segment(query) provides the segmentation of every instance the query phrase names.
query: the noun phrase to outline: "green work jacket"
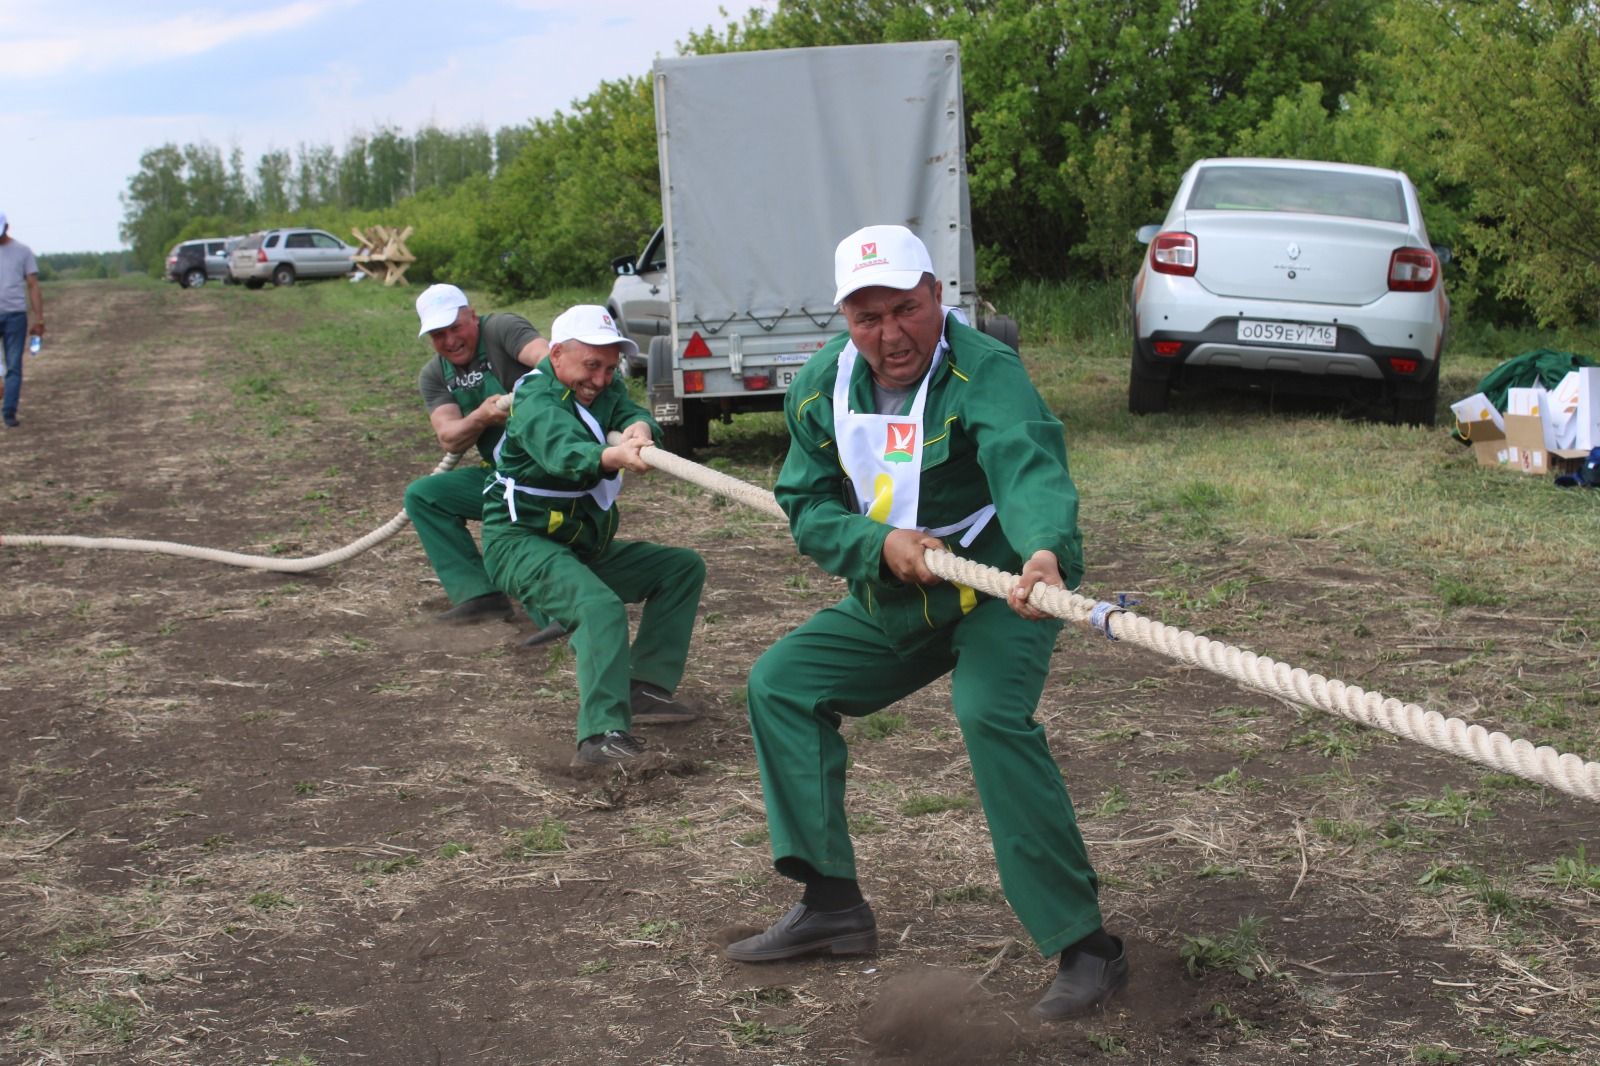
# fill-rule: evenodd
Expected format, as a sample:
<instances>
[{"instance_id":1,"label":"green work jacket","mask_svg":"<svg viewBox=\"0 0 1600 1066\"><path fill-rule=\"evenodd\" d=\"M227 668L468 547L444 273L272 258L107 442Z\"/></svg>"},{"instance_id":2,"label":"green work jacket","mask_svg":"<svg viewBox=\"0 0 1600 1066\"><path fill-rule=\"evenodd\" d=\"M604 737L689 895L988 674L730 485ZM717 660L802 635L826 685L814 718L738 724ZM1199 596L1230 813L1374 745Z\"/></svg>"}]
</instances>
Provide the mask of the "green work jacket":
<instances>
[{"instance_id":1,"label":"green work jacket","mask_svg":"<svg viewBox=\"0 0 1600 1066\"><path fill-rule=\"evenodd\" d=\"M1078 497L1068 469L1063 426L1040 397L1015 351L950 317L944 335L950 346L932 374L924 411L924 446L917 521L927 529L956 523L991 501L997 514L968 550L946 541L953 552L1015 574L1025 560L1041 548L1054 552L1067 587L1077 587L1083 576L1082 544L1077 522ZM973 592L947 582L929 587L898 582L882 564L882 547L892 527L866 517L850 505L849 484L835 451L832 399L839 357L849 336L841 334L812 356L788 389L785 406L791 444L774 492L787 516L797 547L825 570L847 580L850 591L895 643L912 644L959 619L976 603ZM849 397L853 411L875 410L870 369L864 357L856 360Z\"/></svg>"},{"instance_id":2,"label":"green work jacket","mask_svg":"<svg viewBox=\"0 0 1600 1066\"><path fill-rule=\"evenodd\" d=\"M620 475L601 471L600 458L605 447L580 418L575 393L557 379L548 357L516 384L503 437L495 453L496 476L511 479L521 486L568 492L587 492L603 479ZM568 546L582 558L595 558L609 545L618 527L619 506L603 510L591 495L566 498L515 493L516 523ZM661 442L661 430L645 409L633 401L620 377L601 393L588 410L604 432L621 431L637 421L647 423L658 446ZM504 495L504 482L496 480L487 484L483 518L485 529L512 522Z\"/></svg>"}]
</instances>

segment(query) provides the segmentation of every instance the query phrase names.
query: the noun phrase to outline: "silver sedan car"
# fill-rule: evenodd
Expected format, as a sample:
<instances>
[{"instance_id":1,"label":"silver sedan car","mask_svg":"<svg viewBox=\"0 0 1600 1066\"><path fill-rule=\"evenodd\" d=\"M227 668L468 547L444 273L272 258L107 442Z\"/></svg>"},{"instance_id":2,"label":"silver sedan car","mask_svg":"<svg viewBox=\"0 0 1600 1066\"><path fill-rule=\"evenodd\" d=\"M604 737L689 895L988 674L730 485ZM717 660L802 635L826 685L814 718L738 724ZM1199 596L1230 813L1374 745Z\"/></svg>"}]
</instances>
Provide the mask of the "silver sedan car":
<instances>
[{"instance_id":1,"label":"silver sedan car","mask_svg":"<svg viewBox=\"0 0 1600 1066\"><path fill-rule=\"evenodd\" d=\"M1149 250L1131 288L1134 337L1128 407L1135 415L1164 411L1173 386L1197 377L1305 393L1338 395L1376 402L1396 422L1431 425L1436 417L1439 363L1448 330L1450 306L1441 280L1441 264L1448 251L1430 246L1415 187L1403 172L1348 164L1272 159L1220 158L1198 161L1186 172L1163 224L1139 230Z\"/></svg>"}]
</instances>

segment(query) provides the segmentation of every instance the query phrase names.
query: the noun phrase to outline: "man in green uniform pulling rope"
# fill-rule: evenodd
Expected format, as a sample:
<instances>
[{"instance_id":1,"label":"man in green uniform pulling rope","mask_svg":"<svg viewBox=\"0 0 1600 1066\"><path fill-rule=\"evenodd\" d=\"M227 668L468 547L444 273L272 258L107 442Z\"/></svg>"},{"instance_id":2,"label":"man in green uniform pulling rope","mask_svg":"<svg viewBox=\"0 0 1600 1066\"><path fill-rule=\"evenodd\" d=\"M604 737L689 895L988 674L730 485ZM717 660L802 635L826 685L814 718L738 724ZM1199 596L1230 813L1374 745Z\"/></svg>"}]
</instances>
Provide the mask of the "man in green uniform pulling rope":
<instances>
[{"instance_id":1,"label":"man in green uniform pulling rope","mask_svg":"<svg viewBox=\"0 0 1600 1066\"><path fill-rule=\"evenodd\" d=\"M576 655L580 703L574 766L627 764L645 753L645 746L629 731L633 724L664 724L692 720L697 714L672 699L682 675L705 574L705 562L692 550L614 539L620 519L616 501L624 470L648 471L639 450L660 441L660 427L629 395L617 372L624 353L636 354L637 346L620 334L604 307L580 304L554 321L549 356L517 384L504 436L495 449L496 477L484 490L484 552L489 574L497 586L567 629ZM637 634L630 647L626 603L645 603ZM611 432L620 433L620 444L607 444Z\"/></svg>"},{"instance_id":2,"label":"man in green uniform pulling rope","mask_svg":"<svg viewBox=\"0 0 1600 1066\"><path fill-rule=\"evenodd\" d=\"M461 288L438 283L425 290L415 301L420 322L419 337L426 336L437 353L419 371L419 389L440 444L447 452L464 452L475 444L482 461L417 479L405 489L404 508L453 607L438 616L441 621L459 625L513 617L512 602L491 582L466 522L481 520L486 479L492 472L492 453L501 436L508 413L492 398L510 392L516 380L547 355L547 342L524 317L507 313L475 314ZM532 647L563 635L561 626L533 618L539 629L523 643Z\"/></svg>"},{"instance_id":3,"label":"man in green uniform pulling rope","mask_svg":"<svg viewBox=\"0 0 1600 1066\"><path fill-rule=\"evenodd\" d=\"M904 226L869 226L843 239L835 254L836 296L848 329L811 358L788 390L785 408L792 442L775 489L799 550L848 583L850 595L785 636L757 661L749 678L749 709L777 872L805 885L801 901L768 930L725 947L730 959L757 963L813 954L850 955L876 950L876 920L859 887L845 811L846 745L840 733L841 718L868 715L951 673L953 709L965 741L1007 900L1043 954L1061 956L1057 975L1033 1011L1052 1021L1099 1007L1126 984L1128 968L1122 942L1104 931L1098 904L1098 883L1042 726L1033 718L1061 623L1026 603L1035 583L1078 585L1083 569L1076 491L1068 472L1062 426L1040 398L1015 351L967 326L959 310L943 307L928 249ZM931 574L923 551L942 548L946 537L958 539L962 555L1022 576L1009 600L995 600Z\"/></svg>"}]
</instances>

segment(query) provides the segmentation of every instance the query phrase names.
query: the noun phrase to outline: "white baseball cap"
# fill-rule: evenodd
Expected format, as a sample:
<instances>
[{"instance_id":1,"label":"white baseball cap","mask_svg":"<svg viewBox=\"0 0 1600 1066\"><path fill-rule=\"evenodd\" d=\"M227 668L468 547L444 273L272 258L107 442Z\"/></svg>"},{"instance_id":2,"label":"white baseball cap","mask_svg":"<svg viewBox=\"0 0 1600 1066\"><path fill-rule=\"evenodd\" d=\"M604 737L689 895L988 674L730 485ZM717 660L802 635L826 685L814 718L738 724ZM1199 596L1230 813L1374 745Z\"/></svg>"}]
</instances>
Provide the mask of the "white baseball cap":
<instances>
[{"instance_id":1,"label":"white baseball cap","mask_svg":"<svg viewBox=\"0 0 1600 1066\"><path fill-rule=\"evenodd\" d=\"M457 320L460 308L469 306L469 302L462 289L450 284L435 284L424 290L416 300L416 307L420 322L419 338L434 330L450 326Z\"/></svg>"},{"instance_id":2,"label":"white baseball cap","mask_svg":"<svg viewBox=\"0 0 1600 1066\"><path fill-rule=\"evenodd\" d=\"M864 287L882 286L903 290L912 289L934 270L930 254L921 240L907 228L899 225L873 225L859 229L842 240L835 250L836 304L842 303L850 294Z\"/></svg>"},{"instance_id":3,"label":"white baseball cap","mask_svg":"<svg viewBox=\"0 0 1600 1066\"><path fill-rule=\"evenodd\" d=\"M637 355L639 349L635 342L623 336L606 308L596 305L576 305L563 313L552 322L550 344L554 345L573 340L596 346L620 344L624 347L624 355Z\"/></svg>"}]
</instances>

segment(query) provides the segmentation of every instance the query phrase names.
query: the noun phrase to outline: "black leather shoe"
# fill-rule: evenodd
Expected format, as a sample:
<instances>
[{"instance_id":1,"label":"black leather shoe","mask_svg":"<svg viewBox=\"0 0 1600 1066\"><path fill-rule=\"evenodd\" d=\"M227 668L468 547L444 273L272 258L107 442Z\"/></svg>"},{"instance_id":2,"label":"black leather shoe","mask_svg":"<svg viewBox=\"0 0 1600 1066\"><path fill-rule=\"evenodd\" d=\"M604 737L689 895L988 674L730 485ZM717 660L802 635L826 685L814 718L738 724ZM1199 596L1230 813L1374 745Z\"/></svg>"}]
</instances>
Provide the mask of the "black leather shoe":
<instances>
[{"instance_id":1,"label":"black leather shoe","mask_svg":"<svg viewBox=\"0 0 1600 1066\"><path fill-rule=\"evenodd\" d=\"M776 961L820 953L836 955L858 955L875 953L877 944L875 919L868 903L864 901L844 911L826 912L812 910L803 904L796 904L783 918L763 932L724 947L725 956L735 961L748 962Z\"/></svg>"},{"instance_id":2,"label":"black leather shoe","mask_svg":"<svg viewBox=\"0 0 1600 1066\"><path fill-rule=\"evenodd\" d=\"M647 682L633 681L630 686L630 714L632 723L638 725L654 725L682 723L696 720L700 716L697 712L675 701L666 690Z\"/></svg>"},{"instance_id":3,"label":"black leather shoe","mask_svg":"<svg viewBox=\"0 0 1600 1066\"><path fill-rule=\"evenodd\" d=\"M532 634L520 642L520 647L531 648L543 645L558 640L567 635L567 631L558 623L552 622Z\"/></svg>"},{"instance_id":4,"label":"black leather shoe","mask_svg":"<svg viewBox=\"0 0 1600 1066\"><path fill-rule=\"evenodd\" d=\"M449 624L471 624L493 619L510 621L513 616L513 610L510 600L504 593L496 592L469 599L436 616L438 621Z\"/></svg>"},{"instance_id":5,"label":"black leather shoe","mask_svg":"<svg viewBox=\"0 0 1600 1066\"><path fill-rule=\"evenodd\" d=\"M1120 938L1112 937L1118 952L1115 958L1108 960L1080 951L1057 975L1043 996L1032 1008L1033 1015L1048 1021L1057 1021L1080 1015L1103 1005L1127 985L1129 969L1125 950Z\"/></svg>"}]
</instances>

